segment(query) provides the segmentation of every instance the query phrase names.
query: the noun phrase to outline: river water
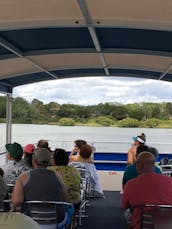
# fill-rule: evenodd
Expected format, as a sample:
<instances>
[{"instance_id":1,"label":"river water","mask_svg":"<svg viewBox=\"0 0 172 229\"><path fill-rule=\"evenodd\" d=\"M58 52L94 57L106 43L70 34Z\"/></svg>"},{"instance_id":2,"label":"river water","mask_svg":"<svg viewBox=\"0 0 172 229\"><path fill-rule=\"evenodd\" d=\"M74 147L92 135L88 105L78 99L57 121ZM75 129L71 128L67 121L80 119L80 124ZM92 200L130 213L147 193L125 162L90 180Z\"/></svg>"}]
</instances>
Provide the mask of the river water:
<instances>
[{"instance_id":1,"label":"river water","mask_svg":"<svg viewBox=\"0 0 172 229\"><path fill-rule=\"evenodd\" d=\"M146 135L147 140L147 144L152 146L157 147L160 153L168 153L172 152L172 129L160 129L138 128L128 128L106 127L82 127L78 126L70 127L66 127L50 125L19 124L12 124L12 142L18 142L23 146L29 143L33 143L36 144L40 139L44 139L48 140L51 148L61 147L67 150L71 150L73 147L73 141L77 139L86 139L89 143L93 143L97 151L108 152L126 152L131 145L132 141L132 137L144 132ZM4 147L6 139L6 124L0 124L0 152L2 152L6 149Z\"/></svg>"}]
</instances>

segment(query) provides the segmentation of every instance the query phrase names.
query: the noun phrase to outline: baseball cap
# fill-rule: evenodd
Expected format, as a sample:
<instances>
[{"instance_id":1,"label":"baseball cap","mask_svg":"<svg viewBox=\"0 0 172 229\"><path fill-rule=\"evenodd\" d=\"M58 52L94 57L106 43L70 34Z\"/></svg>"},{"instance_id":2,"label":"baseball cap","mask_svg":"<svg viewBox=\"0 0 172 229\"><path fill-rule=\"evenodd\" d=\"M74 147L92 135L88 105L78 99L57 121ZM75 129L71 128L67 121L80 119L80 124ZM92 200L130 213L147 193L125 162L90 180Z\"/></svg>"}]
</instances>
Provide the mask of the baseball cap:
<instances>
[{"instance_id":1,"label":"baseball cap","mask_svg":"<svg viewBox=\"0 0 172 229\"><path fill-rule=\"evenodd\" d=\"M32 144L27 144L24 148L24 152L28 153L29 154L33 154L35 149L35 146Z\"/></svg>"},{"instance_id":2,"label":"baseball cap","mask_svg":"<svg viewBox=\"0 0 172 229\"><path fill-rule=\"evenodd\" d=\"M36 159L37 163L40 165L49 165L49 163L51 159L51 153L48 149L42 148L38 148L34 153L34 159Z\"/></svg>"}]
</instances>

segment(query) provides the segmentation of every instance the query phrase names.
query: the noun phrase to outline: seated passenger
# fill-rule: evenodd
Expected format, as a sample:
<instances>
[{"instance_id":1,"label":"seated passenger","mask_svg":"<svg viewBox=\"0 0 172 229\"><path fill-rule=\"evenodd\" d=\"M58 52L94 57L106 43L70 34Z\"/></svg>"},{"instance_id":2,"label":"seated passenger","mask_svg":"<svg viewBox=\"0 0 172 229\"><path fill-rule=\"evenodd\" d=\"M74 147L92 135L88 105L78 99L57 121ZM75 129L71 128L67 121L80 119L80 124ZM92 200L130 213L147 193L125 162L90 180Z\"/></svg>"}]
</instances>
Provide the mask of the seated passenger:
<instances>
[{"instance_id":1,"label":"seated passenger","mask_svg":"<svg viewBox=\"0 0 172 229\"><path fill-rule=\"evenodd\" d=\"M131 214L129 217L131 221L131 227L135 229L140 229L141 212L141 208L137 206L143 206L146 204L162 204L172 205L172 181L171 177L166 176L159 174L154 173L154 157L151 153L147 152L143 152L138 155L136 163L137 173L138 171L139 176L127 182L127 183L124 187L121 203L121 207L125 210L129 209L131 210Z\"/></svg>"},{"instance_id":2,"label":"seated passenger","mask_svg":"<svg viewBox=\"0 0 172 229\"><path fill-rule=\"evenodd\" d=\"M28 167L32 168L32 158L34 153L35 147L33 144L28 144L24 147L23 152L24 150L24 156L23 161Z\"/></svg>"},{"instance_id":3,"label":"seated passenger","mask_svg":"<svg viewBox=\"0 0 172 229\"><path fill-rule=\"evenodd\" d=\"M31 170L21 174L17 180L13 191L11 201L12 199L12 207L11 211L19 211L24 201L32 200L43 201L68 201L68 197L66 188L64 184L60 178L52 171L47 169L47 167L50 163L51 157L51 153L48 149L40 148L35 151L33 159L33 170ZM66 215L63 209L59 208L58 211L58 217L57 222L61 222L61 227L69 221L70 216L72 213ZM56 223L48 226L41 223L41 229L53 229L57 228ZM43 206L43 210L40 205L39 210L46 211L44 210L49 210L52 208L48 207ZM27 214L27 209L25 205L22 209L25 214Z\"/></svg>"},{"instance_id":4,"label":"seated passenger","mask_svg":"<svg viewBox=\"0 0 172 229\"><path fill-rule=\"evenodd\" d=\"M2 167L4 171L4 179L6 184L15 184L15 182L18 176L24 171L26 171L30 169L22 160L23 153L23 149L21 145L15 142L13 144L9 144L11 143L5 145L7 152L7 156L8 162Z\"/></svg>"},{"instance_id":5,"label":"seated passenger","mask_svg":"<svg viewBox=\"0 0 172 229\"><path fill-rule=\"evenodd\" d=\"M84 140L83 140L77 139L79 140L75 140L75 146L73 150L71 152L69 156L69 162L80 162L93 163L93 149L91 155L87 158L84 159L84 162L82 157L81 157L79 152L82 146L86 145L88 143Z\"/></svg>"},{"instance_id":6,"label":"seated passenger","mask_svg":"<svg viewBox=\"0 0 172 229\"><path fill-rule=\"evenodd\" d=\"M88 170L90 174L91 189L91 193L92 197L104 197L102 189L100 185L99 179L98 176L95 165L92 163L88 163L88 159L89 159L92 153L92 147L90 145L86 144L87 145L83 145L78 151L78 156L80 160L77 162L73 162L69 163L70 166L74 166L74 167Z\"/></svg>"},{"instance_id":7,"label":"seated passenger","mask_svg":"<svg viewBox=\"0 0 172 229\"><path fill-rule=\"evenodd\" d=\"M42 139L38 141L37 146L37 150L39 148L43 148L48 149L51 153L51 150L49 146L49 144L47 140Z\"/></svg>"},{"instance_id":8,"label":"seated passenger","mask_svg":"<svg viewBox=\"0 0 172 229\"><path fill-rule=\"evenodd\" d=\"M79 202L80 204L80 193L81 177L78 171L75 167L69 166L68 167L69 158L65 150L61 149L55 149L53 157L54 161L54 165L53 165L47 168L57 173L58 176L62 179L64 183L67 188L69 197L69 202L75 204L76 206Z\"/></svg>"},{"instance_id":9,"label":"seated passenger","mask_svg":"<svg viewBox=\"0 0 172 229\"><path fill-rule=\"evenodd\" d=\"M154 147L149 146L149 152L153 154L156 161L157 157L158 159L159 154L158 150Z\"/></svg>"},{"instance_id":10,"label":"seated passenger","mask_svg":"<svg viewBox=\"0 0 172 229\"><path fill-rule=\"evenodd\" d=\"M76 215L76 211L79 210L81 202L81 178L80 174L76 168L72 166L68 166L69 158L67 152L63 149L55 149L53 157L54 165L53 165L47 168L57 173L58 176L62 179L64 183L67 188L69 198L69 202L73 204L75 209L75 213L74 216ZM73 225L75 225L77 224L76 219L77 218L73 217Z\"/></svg>"},{"instance_id":11,"label":"seated passenger","mask_svg":"<svg viewBox=\"0 0 172 229\"><path fill-rule=\"evenodd\" d=\"M67 201L68 197L66 189L63 183L59 177L52 171L47 169L47 165L48 166L51 159L51 154L48 149L42 148L38 148L35 152L33 159L33 170L28 171L21 174L16 181L16 182L12 195L12 203L13 205L12 210L14 210L20 206L21 206L23 202L28 200L55 201Z\"/></svg>"},{"instance_id":12,"label":"seated passenger","mask_svg":"<svg viewBox=\"0 0 172 229\"><path fill-rule=\"evenodd\" d=\"M2 168L0 168L0 202L4 200L6 198L7 194L7 187L5 183L3 178L4 172Z\"/></svg>"},{"instance_id":13,"label":"seated passenger","mask_svg":"<svg viewBox=\"0 0 172 229\"><path fill-rule=\"evenodd\" d=\"M125 185L129 180L134 178L138 176L138 173L136 167L136 163L135 163L131 165L129 165L127 166L124 172L122 182L122 186L124 187ZM136 155L136 159L138 155L142 152L147 151L147 152L151 151L150 154L151 152L154 156L154 153L153 153L155 148L151 147L151 150L148 146L144 145L140 145L142 146L138 146ZM155 166L154 169L155 173L157 173L161 174L162 172L159 166Z\"/></svg>"},{"instance_id":14,"label":"seated passenger","mask_svg":"<svg viewBox=\"0 0 172 229\"><path fill-rule=\"evenodd\" d=\"M136 155L137 147L142 146L144 146L146 141L146 137L144 133L141 134L135 137L133 137L134 143L133 142L132 146L128 151L127 159L127 163L128 165L133 164L136 160Z\"/></svg>"}]
</instances>

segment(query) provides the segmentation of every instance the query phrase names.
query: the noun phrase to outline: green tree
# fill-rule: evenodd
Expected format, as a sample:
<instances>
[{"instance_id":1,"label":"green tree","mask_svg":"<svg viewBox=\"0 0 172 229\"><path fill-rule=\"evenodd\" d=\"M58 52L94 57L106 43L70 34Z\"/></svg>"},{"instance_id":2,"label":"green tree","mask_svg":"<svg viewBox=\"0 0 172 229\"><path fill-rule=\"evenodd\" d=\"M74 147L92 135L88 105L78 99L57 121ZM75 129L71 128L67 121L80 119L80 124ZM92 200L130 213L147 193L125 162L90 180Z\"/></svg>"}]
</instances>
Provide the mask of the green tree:
<instances>
[{"instance_id":1,"label":"green tree","mask_svg":"<svg viewBox=\"0 0 172 229\"><path fill-rule=\"evenodd\" d=\"M49 117L49 116L48 112L47 112L45 107L42 101L40 101L37 99L33 99L31 103L31 112L32 118L34 122L38 122L38 123L43 121L47 121Z\"/></svg>"},{"instance_id":2,"label":"green tree","mask_svg":"<svg viewBox=\"0 0 172 229\"><path fill-rule=\"evenodd\" d=\"M126 105L123 105L117 104L113 106L113 110L112 115L115 119L120 120L126 118L128 114L127 115L128 112L125 106Z\"/></svg>"},{"instance_id":3,"label":"green tree","mask_svg":"<svg viewBox=\"0 0 172 229\"><path fill-rule=\"evenodd\" d=\"M30 105L26 100L20 97L16 97L18 98L14 98L13 102L12 117L14 122L26 123L30 123L31 122L31 118Z\"/></svg>"},{"instance_id":4,"label":"green tree","mask_svg":"<svg viewBox=\"0 0 172 229\"><path fill-rule=\"evenodd\" d=\"M60 105L58 103L54 102L51 102L45 105L44 106L47 112L48 118L49 116L49 121L57 121L58 119L58 114L57 116L59 109L60 111Z\"/></svg>"},{"instance_id":5,"label":"green tree","mask_svg":"<svg viewBox=\"0 0 172 229\"><path fill-rule=\"evenodd\" d=\"M156 127L160 124L160 120L155 118L150 118L152 119L148 119L146 120L141 122L140 125L143 127L152 128Z\"/></svg>"},{"instance_id":6,"label":"green tree","mask_svg":"<svg viewBox=\"0 0 172 229\"><path fill-rule=\"evenodd\" d=\"M117 124L119 127L138 127L139 125L139 121L136 119L130 118L126 118L124 119L119 121Z\"/></svg>"},{"instance_id":7,"label":"green tree","mask_svg":"<svg viewBox=\"0 0 172 229\"><path fill-rule=\"evenodd\" d=\"M143 120L154 118L158 118L160 117L161 111L159 104L155 103L143 103L141 104L142 108L144 117Z\"/></svg>"},{"instance_id":8,"label":"green tree","mask_svg":"<svg viewBox=\"0 0 172 229\"><path fill-rule=\"evenodd\" d=\"M5 119L6 117L6 96L0 96L0 117L1 119Z\"/></svg>"},{"instance_id":9,"label":"green tree","mask_svg":"<svg viewBox=\"0 0 172 229\"><path fill-rule=\"evenodd\" d=\"M127 104L126 106L127 112L129 117L135 119L142 120L144 116L144 112L141 104L135 103L133 104Z\"/></svg>"},{"instance_id":10,"label":"green tree","mask_svg":"<svg viewBox=\"0 0 172 229\"><path fill-rule=\"evenodd\" d=\"M58 123L58 125L63 126L74 126L75 124L75 120L71 119L73 118L69 118L63 117L65 118L61 118Z\"/></svg>"},{"instance_id":11,"label":"green tree","mask_svg":"<svg viewBox=\"0 0 172 229\"><path fill-rule=\"evenodd\" d=\"M95 121L93 122L100 124L102 126L109 126L114 124L115 123L113 119L112 121L112 119L105 116L100 116L95 118L91 121Z\"/></svg>"},{"instance_id":12,"label":"green tree","mask_svg":"<svg viewBox=\"0 0 172 229\"><path fill-rule=\"evenodd\" d=\"M162 105L163 109L162 119L164 117L170 119L172 118L172 103L168 102L167 103L163 103Z\"/></svg>"}]
</instances>

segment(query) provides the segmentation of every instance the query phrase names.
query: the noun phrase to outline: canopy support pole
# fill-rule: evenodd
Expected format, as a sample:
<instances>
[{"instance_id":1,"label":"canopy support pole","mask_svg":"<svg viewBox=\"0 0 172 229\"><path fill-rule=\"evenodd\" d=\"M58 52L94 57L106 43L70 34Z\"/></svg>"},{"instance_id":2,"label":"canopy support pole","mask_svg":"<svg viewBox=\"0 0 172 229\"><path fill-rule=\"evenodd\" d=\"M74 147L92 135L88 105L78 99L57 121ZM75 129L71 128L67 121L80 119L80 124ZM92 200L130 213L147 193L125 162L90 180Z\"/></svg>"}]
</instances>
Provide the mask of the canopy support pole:
<instances>
[{"instance_id":1,"label":"canopy support pole","mask_svg":"<svg viewBox=\"0 0 172 229\"><path fill-rule=\"evenodd\" d=\"M11 143L11 138L12 134L11 136L12 130L12 94L7 94L6 109L6 143Z\"/></svg>"}]
</instances>

